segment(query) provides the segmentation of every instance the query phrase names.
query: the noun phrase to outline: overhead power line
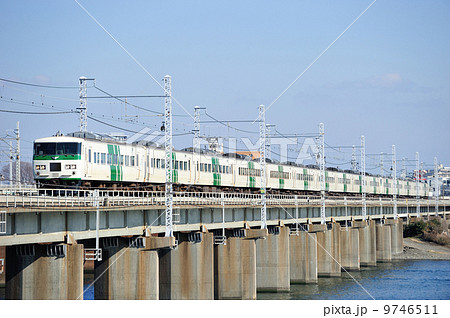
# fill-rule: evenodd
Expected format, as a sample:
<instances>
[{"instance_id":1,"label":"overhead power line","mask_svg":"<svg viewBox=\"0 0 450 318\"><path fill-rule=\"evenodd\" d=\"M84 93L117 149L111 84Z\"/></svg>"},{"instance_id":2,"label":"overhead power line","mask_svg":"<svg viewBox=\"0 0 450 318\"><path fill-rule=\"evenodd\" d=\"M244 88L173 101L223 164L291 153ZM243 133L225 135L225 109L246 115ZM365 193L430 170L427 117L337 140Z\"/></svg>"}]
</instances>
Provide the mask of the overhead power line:
<instances>
[{"instance_id":1,"label":"overhead power line","mask_svg":"<svg viewBox=\"0 0 450 318\"><path fill-rule=\"evenodd\" d=\"M0 81L2 81L16 84L21 85L36 87L44 88L61 89L79 89L79 87L71 86L57 86L45 85L30 83L23 82L19 81L15 81L7 79L0 78Z\"/></svg>"}]
</instances>

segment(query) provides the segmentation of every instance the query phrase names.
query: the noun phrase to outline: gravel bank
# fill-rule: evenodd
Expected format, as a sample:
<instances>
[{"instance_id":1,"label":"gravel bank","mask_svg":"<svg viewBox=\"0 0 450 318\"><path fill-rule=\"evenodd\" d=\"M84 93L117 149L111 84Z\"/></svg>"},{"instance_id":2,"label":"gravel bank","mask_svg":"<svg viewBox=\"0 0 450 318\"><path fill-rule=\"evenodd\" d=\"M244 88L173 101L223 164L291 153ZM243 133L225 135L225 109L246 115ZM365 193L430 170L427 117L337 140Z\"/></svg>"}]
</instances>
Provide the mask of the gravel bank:
<instances>
[{"instance_id":1,"label":"gravel bank","mask_svg":"<svg viewBox=\"0 0 450 318\"><path fill-rule=\"evenodd\" d=\"M442 246L432 242L424 241L420 239L416 238L404 238L404 242L403 253L397 255L393 255L391 259L412 260L450 260L450 247Z\"/></svg>"}]
</instances>

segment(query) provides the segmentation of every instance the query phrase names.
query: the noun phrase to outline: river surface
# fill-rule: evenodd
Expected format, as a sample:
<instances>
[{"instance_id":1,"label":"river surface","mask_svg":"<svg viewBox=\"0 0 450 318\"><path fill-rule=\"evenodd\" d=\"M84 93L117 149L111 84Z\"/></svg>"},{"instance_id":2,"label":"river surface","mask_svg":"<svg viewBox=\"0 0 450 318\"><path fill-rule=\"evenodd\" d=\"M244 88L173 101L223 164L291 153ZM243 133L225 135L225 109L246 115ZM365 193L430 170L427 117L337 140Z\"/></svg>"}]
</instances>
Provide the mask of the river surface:
<instances>
[{"instance_id":1,"label":"river surface","mask_svg":"<svg viewBox=\"0 0 450 318\"><path fill-rule=\"evenodd\" d=\"M390 263L379 263L373 268L363 268L358 272L343 273L341 278L319 278L319 284L297 285L291 285L291 291L284 293L258 293L257 298L263 300L289 299L298 300L342 300L373 299L394 300L411 300L415 299L436 300L441 299L450 300L450 261L424 260L397 260ZM94 300L94 288L89 286L93 281L93 274L87 273L84 280L85 286L84 300ZM5 289L0 287L0 300L5 298Z\"/></svg>"}]
</instances>

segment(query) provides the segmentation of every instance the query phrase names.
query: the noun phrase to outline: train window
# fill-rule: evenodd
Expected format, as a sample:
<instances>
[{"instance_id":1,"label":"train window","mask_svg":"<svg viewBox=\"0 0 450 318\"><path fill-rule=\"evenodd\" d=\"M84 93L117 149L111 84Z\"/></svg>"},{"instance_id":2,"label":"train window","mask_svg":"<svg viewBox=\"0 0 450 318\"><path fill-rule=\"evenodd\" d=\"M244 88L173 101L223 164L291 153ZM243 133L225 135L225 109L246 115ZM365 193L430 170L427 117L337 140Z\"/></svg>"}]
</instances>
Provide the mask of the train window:
<instances>
[{"instance_id":1,"label":"train window","mask_svg":"<svg viewBox=\"0 0 450 318\"><path fill-rule=\"evenodd\" d=\"M188 170L188 162L184 162L184 170Z\"/></svg>"},{"instance_id":2,"label":"train window","mask_svg":"<svg viewBox=\"0 0 450 318\"><path fill-rule=\"evenodd\" d=\"M106 162L106 153L101 153L101 164L105 164Z\"/></svg>"},{"instance_id":3,"label":"train window","mask_svg":"<svg viewBox=\"0 0 450 318\"><path fill-rule=\"evenodd\" d=\"M212 171L211 166L213 165L209 164L208 165L208 172L212 173L211 172L211 169Z\"/></svg>"},{"instance_id":4,"label":"train window","mask_svg":"<svg viewBox=\"0 0 450 318\"><path fill-rule=\"evenodd\" d=\"M51 155L56 154L56 143L35 143L34 146L34 155Z\"/></svg>"},{"instance_id":5,"label":"train window","mask_svg":"<svg viewBox=\"0 0 450 318\"><path fill-rule=\"evenodd\" d=\"M155 166L155 158L151 158L151 167L154 168Z\"/></svg>"},{"instance_id":6,"label":"train window","mask_svg":"<svg viewBox=\"0 0 450 318\"><path fill-rule=\"evenodd\" d=\"M175 161L174 168L174 169L178 169L178 161Z\"/></svg>"},{"instance_id":7,"label":"train window","mask_svg":"<svg viewBox=\"0 0 450 318\"><path fill-rule=\"evenodd\" d=\"M90 164L91 160L91 149L89 149L88 152L88 161Z\"/></svg>"},{"instance_id":8,"label":"train window","mask_svg":"<svg viewBox=\"0 0 450 318\"><path fill-rule=\"evenodd\" d=\"M139 155L136 155L136 166L139 166Z\"/></svg>"},{"instance_id":9,"label":"train window","mask_svg":"<svg viewBox=\"0 0 450 318\"><path fill-rule=\"evenodd\" d=\"M133 166L135 166L135 157L133 156L131 156L131 160L129 161L131 161L130 165Z\"/></svg>"},{"instance_id":10,"label":"train window","mask_svg":"<svg viewBox=\"0 0 450 318\"><path fill-rule=\"evenodd\" d=\"M96 157L97 153L95 151L94 154L94 163L97 163L97 155Z\"/></svg>"},{"instance_id":11,"label":"train window","mask_svg":"<svg viewBox=\"0 0 450 318\"><path fill-rule=\"evenodd\" d=\"M129 155L125 155L125 166L129 166L129 160L130 162L129 158Z\"/></svg>"}]
</instances>

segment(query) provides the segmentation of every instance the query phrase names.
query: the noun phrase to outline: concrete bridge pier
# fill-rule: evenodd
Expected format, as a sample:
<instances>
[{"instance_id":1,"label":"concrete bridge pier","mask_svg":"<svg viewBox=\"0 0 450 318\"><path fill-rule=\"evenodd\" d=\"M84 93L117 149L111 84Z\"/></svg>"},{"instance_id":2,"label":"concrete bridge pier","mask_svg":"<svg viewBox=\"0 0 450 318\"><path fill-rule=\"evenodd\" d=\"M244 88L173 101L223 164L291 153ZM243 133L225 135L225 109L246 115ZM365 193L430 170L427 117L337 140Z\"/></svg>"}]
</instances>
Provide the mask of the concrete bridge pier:
<instances>
[{"instance_id":1,"label":"concrete bridge pier","mask_svg":"<svg viewBox=\"0 0 450 318\"><path fill-rule=\"evenodd\" d=\"M95 281L94 298L102 300L155 300L159 299L159 262L158 249L163 248L167 248L175 244L174 238L164 237L135 237L127 238L113 237L100 240L102 243L102 261L95 261L94 275Z\"/></svg>"},{"instance_id":2,"label":"concrete bridge pier","mask_svg":"<svg viewBox=\"0 0 450 318\"><path fill-rule=\"evenodd\" d=\"M214 246L214 298L219 300L228 299L251 300L256 299L257 290L256 259L256 240L268 237L267 229L237 229L232 231L227 231L226 245L221 244Z\"/></svg>"},{"instance_id":3,"label":"concrete bridge pier","mask_svg":"<svg viewBox=\"0 0 450 318\"><path fill-rule=\"evenodd\" d=\"M178 241L178 247L174 249L164 249L159 251L159 291L160 299L191 300L214 300L214 268L213 233L203 232L191 232L189 233L176 233Z\"/></svg>"},{"instance_id":4,"label":"concrete bridge pier","mask_svg":"<svg viewBox=\"0 0 450 318\"><path fill-rule=\"evenodd\" d=\"M256 244L257 268L257 291L262 292L286 292L290 291L289 240L289 228L282 226L268 226L269 236L265 239L257 240Z\"/></svg>"},{"instance_id":5,"label":"concrete bridge pier","mask_svg":"<svg viewBox=\"0 0 450 318\"><path fill-rule=\"evenodd\" d=\"M376 266L377 259L376 240L376 224L374 220L369 220L365 221L353 221L352 224L353 228L357 228L359 236L359 248L360 266L364 266L367 267L372 266Z\"/></svg>"},{"instance_id":6,"label":"concrete bridge pier","mask_svg":"<svg viewBox=\"0 0 450 318\"><path fill-rule=\"evenodd\" d=\"M340 235L340 256L341 260L342 270L352 271L356 271L360 270L360 253L359 236L359 232L358 228L341 228Z\"/></svg>"},{"instance_id":7,"label":"concrete bridge pier","mask_svg":"<svg viewBox=\"0 0 450 318\"><path fill-rule=\"evenodd\" d=\"M6 260L8 269L6 272L6 299L25 300L68 300L83 299L82 295L83 291L83 271L84 249L83 245L53 244L42 245L34 244L24 245L8 246L6 249Z\"/></svg>"},{"instance_id":8,"label":"concrete bridge pier","mask_svg":"<svg viewBox=\"0 0 450 318\"><path fill-rule=\"evenodd\" d=\"M400 219L394 220L396 219L387 219L385 220L385 224L391 228L391 251L392 255L402 254L403 250L403 220L399 218Z\"/></svg>"},{"instance_id":9,"label":"concrete bridge pier","mask_svg":"<svg viewBox=\"0 0 450 318\"><path fill-rule=\"evenodd\" d=\"M340 224L332 222L334 223L310 225L310 231L316 231L317 237L317 257L318 277L337 277L341 276L341 272L340 233Z\"/></svg>"},{"instance_id":10,"label":"concrete bridge pier","mask_svg":"<svg viewBox=\"0 0 450 318\"><path fill-rule=\"evenodd\" d=\"M376 254L377 262L389 262L392 260L391 239L391 227L387 225L383 224L376 224Z\"/></svg>"},{"instance_id":11,"label":"concrete bridge pier","mask_svg":"<svg viewBox=\"0 0 450 318\"><path fill-rule=\"evenodd\" d=\"M317 258L317 237L316 233L309 233L304 231L300 231L295 235L290 235L289 240L290 277L290 282L299 284L304 283L306 284L311 283L318 283Z\"/></svg>"}]
</instances>

